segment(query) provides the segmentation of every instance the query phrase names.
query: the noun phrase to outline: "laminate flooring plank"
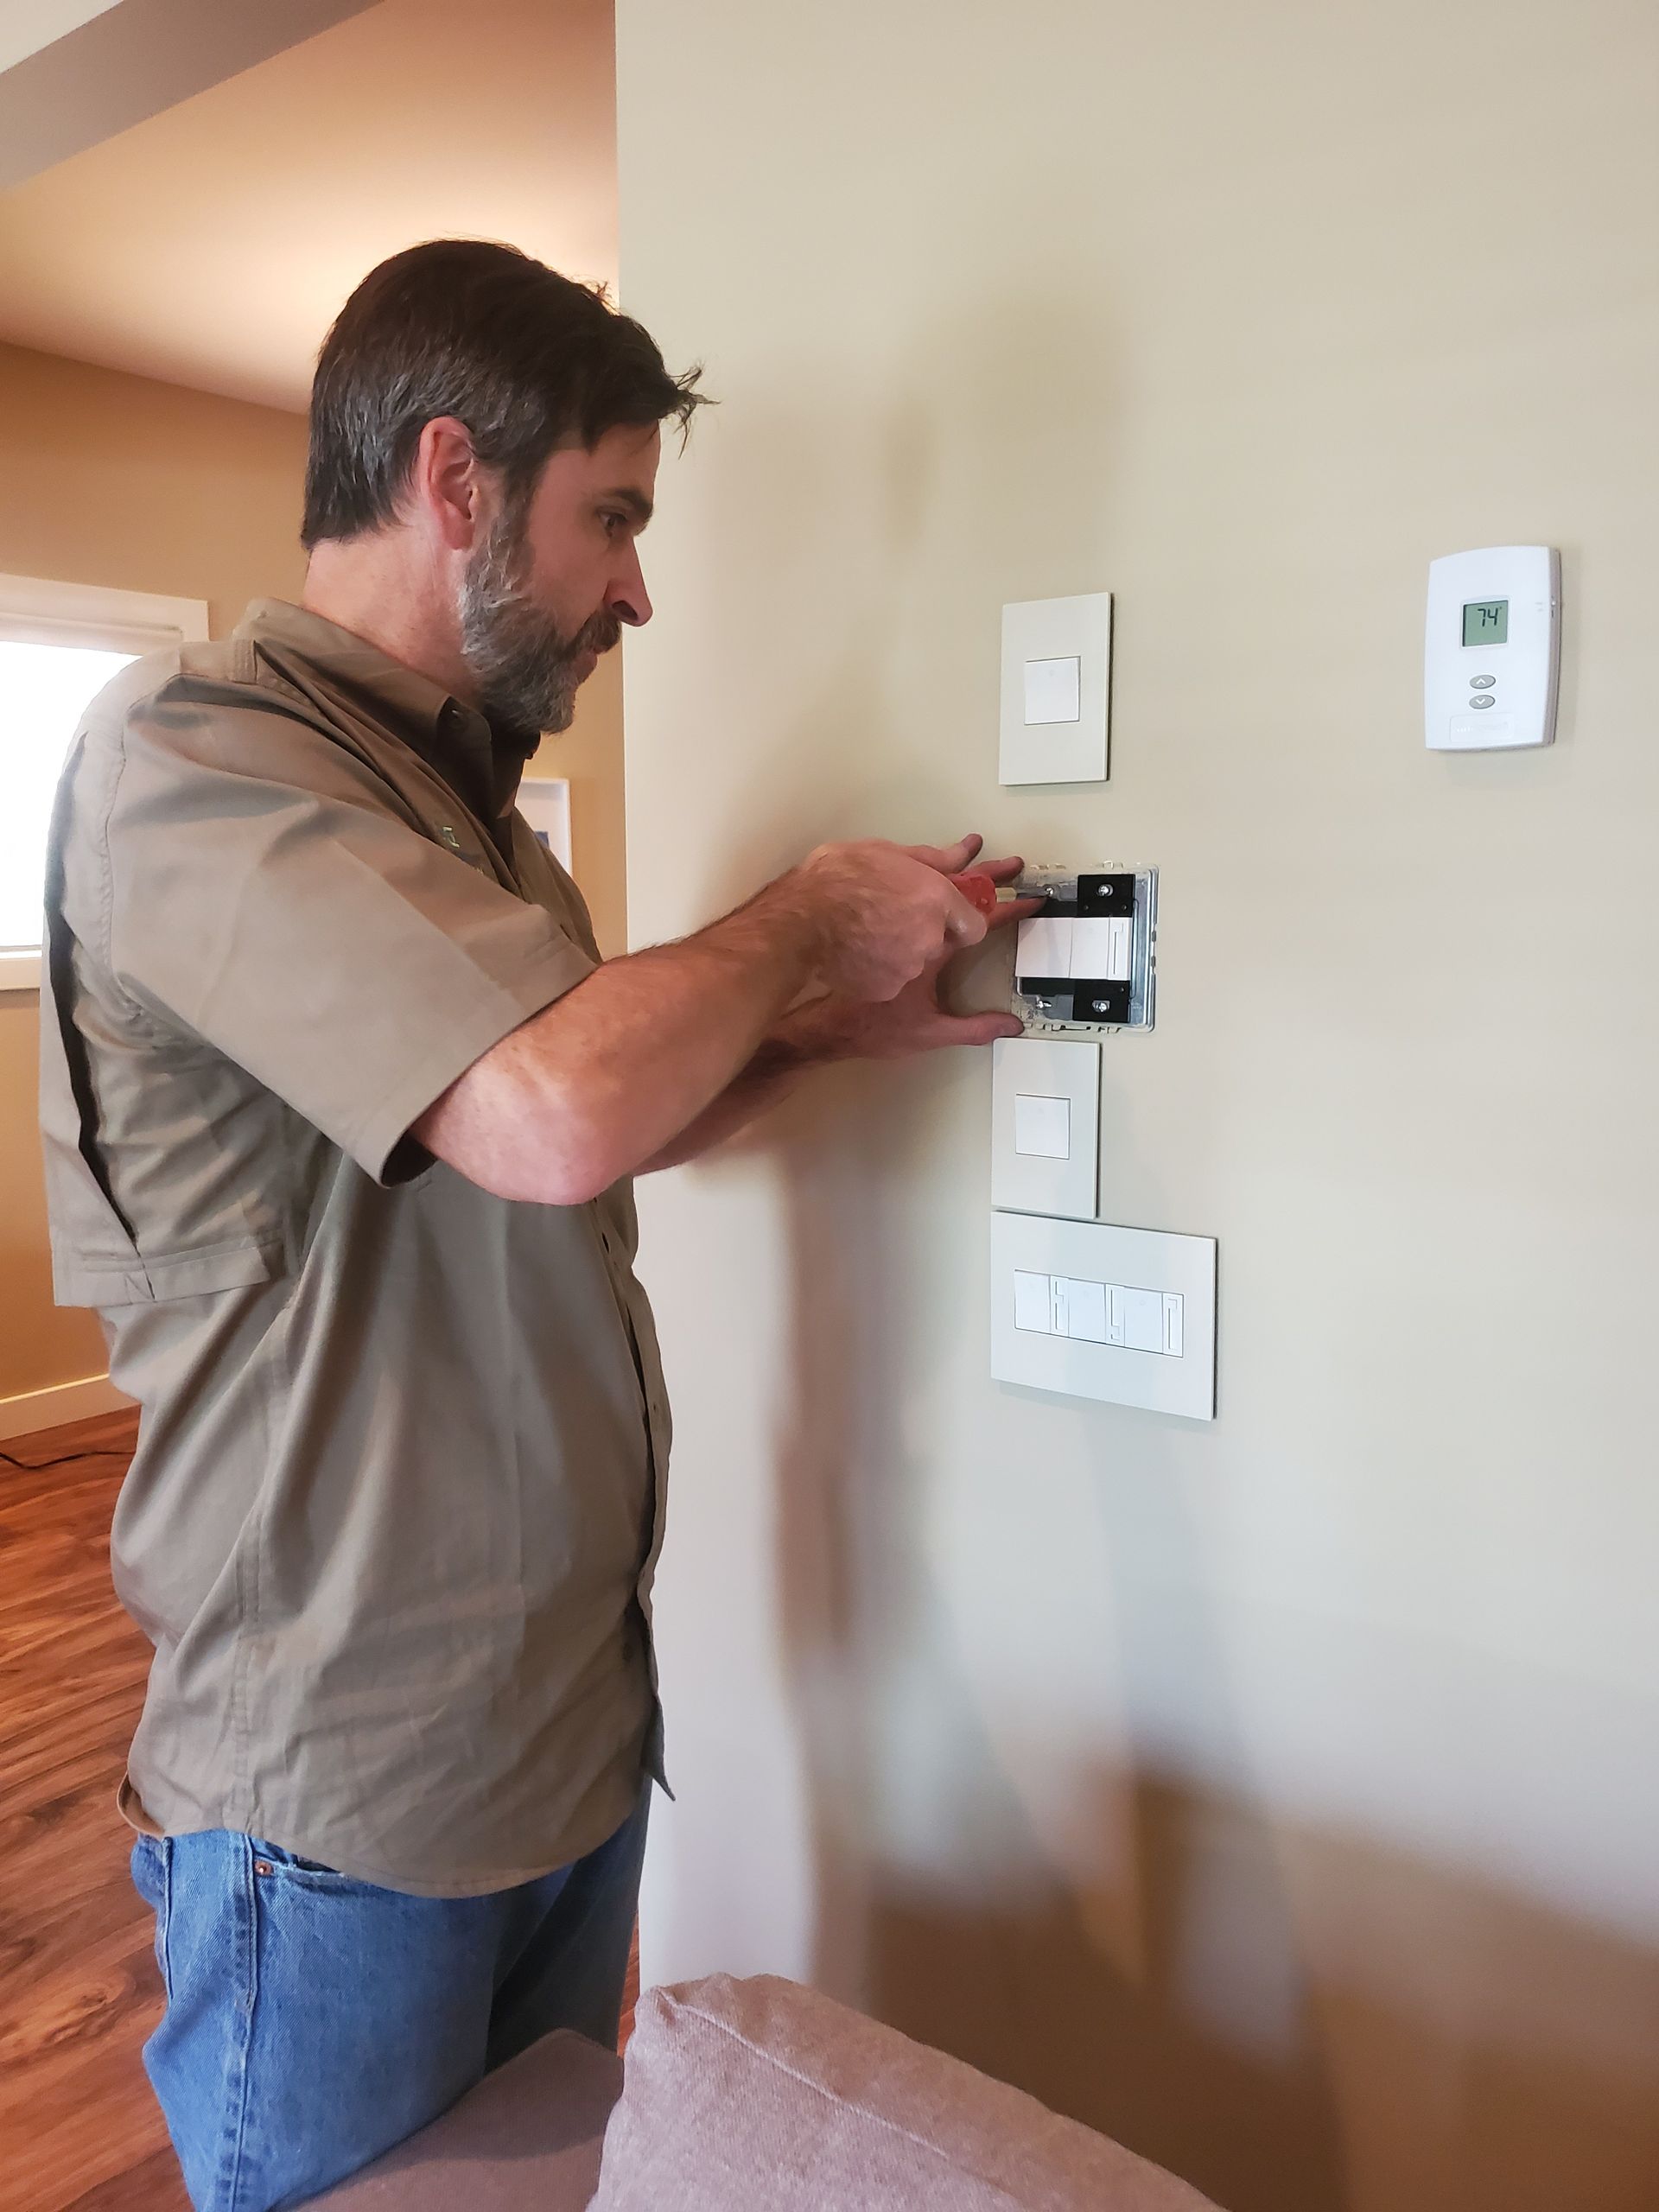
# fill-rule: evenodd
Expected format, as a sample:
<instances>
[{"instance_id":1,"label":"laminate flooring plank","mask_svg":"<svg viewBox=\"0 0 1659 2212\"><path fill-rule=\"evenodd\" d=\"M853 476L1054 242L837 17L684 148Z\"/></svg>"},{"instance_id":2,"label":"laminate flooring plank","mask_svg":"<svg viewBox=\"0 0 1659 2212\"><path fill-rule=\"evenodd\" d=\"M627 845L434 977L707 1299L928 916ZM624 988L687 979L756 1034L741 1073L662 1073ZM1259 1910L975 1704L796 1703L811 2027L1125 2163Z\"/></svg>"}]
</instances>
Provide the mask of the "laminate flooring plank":
<instances>
[{"instance_id":1,"label":"laminate flooring plank","mask_svg":"<svg viewBox=\"0 0 1659 2212\"><path fill-rule=\"evenodd\" d=\"M135 1437L135 1416L120 1413L4 1444L0 1469L0 2176L7 2211L188 2212L182 2186L141 2064L141 2048L162 2008L149 1920L128 1878L129 1839L113 1802L148 1673L149 1646L118 1606L110 1581L107 1530Z\"/></svg>"},{"instance_id":2,"label":"laminate flooring plank","mask_svg":"<svg viewBox=\"0 0 1659 2212\"><path fill-rule=\"evenodd\" d=\"M149 2158L74 2198L65 2212L189 2212L188 2202L169 2146L152 2154Z\"/></svg>"}]
</instances>

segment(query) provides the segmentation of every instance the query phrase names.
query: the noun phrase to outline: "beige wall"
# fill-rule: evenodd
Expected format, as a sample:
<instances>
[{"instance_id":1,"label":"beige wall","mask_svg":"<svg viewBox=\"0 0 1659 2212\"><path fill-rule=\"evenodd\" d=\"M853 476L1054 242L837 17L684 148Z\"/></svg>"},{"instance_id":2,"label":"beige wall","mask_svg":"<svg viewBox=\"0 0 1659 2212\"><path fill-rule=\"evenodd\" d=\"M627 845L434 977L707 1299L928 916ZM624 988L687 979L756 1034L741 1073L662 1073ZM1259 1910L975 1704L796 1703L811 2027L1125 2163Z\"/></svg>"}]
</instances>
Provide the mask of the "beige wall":
<instances>
[{"instance_id":1,"label":"beige wall","mask_svg":"<svg viewBox=\"0 0 1659 2212\"><path fill-rule=\"evenodd\" d=\"M303 417L0 344L0 571L207 599L214 635L231 628L253 596L297 596L304 573L297 539L305 445ZM37 1007L35 994L0 994L0 1398L102 1371L103 1341L91 1316L52 1308L35 1103ZM575 857L607 951L624 944L620 669L614 658L589 686L573 731L544 747L541 767L572 777Z\"/></svg>"},{"instance_id":2,"label":"beige wall","mask_svg":"<svg viewBox=\"0 0 1659 2212\"><path fill-rule=\"evenodd\" d=\"M825 1080L758 1146L645 1188L645 1252L680 1411L674 1510L661 1606L671 1768L646 1894L646 1974L772 1967L817 1978L1176 2165L1238 2212L1639 2212L1659 2176L1659 1461L1651 1408L1659 763L1652 702L1656 21L1634 0L1362 0L1356 5L850 1L836 10L623 0L620 52L623 285L674 361L702 355L721 403L665 478L649 545L658 620L628 648L630 892L636 938L683 931L826 835L944 836L969 824L1038 857L1147 860L1163 868L1160 1028L1104 1045L1104 1217L1221 1239L1221 1419L1209 1428L993 1386L987 1378L988 1066L977 1060ZM1421 743L1421 604L1431 556L1513 539L1563 548L1567 613L1560 743L1537 756L1432 758ZM999 605L1098 588L1117 594L1114 778L1104 788L1005 792L995 780Z\"/></svg>"}]
</instances>

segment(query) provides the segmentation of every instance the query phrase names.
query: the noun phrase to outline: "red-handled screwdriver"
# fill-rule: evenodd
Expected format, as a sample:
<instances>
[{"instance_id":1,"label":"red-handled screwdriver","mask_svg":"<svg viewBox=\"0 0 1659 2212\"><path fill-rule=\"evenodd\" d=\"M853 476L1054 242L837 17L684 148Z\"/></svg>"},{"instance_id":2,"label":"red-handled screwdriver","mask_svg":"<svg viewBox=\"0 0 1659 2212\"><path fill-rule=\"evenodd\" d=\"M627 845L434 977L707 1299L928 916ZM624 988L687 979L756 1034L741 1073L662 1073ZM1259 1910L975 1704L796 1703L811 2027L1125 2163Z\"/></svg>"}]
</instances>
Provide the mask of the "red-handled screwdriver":
<instances>
[{"instance_id":1,"label":"red-handled screwdriver","mask_svg":"<svg viewBox=\"0 0 1659 2212\"><path fill-rule=\"evenodd\" d=\"M995 914L999 905L999 887L995 879L984 871L972 870L950 877L952 886L988 920ZM1030 890L1016 890L1013 895L1017 898L1045 899L1050 895L1046 888L1039 887Z\"/></svg>"},{"instance_id":2,"label":"red-handled screwdriver","mask_svg":"<svg viewBox=\"0 0 1659 2212\"><path fill-rule=\"evenodd\" d=\"M981 871L969 871L950 877L952 886L977 912L988 919L995 912L998 903L998 888L994 878Z\"/></svg>"}]
</instances>

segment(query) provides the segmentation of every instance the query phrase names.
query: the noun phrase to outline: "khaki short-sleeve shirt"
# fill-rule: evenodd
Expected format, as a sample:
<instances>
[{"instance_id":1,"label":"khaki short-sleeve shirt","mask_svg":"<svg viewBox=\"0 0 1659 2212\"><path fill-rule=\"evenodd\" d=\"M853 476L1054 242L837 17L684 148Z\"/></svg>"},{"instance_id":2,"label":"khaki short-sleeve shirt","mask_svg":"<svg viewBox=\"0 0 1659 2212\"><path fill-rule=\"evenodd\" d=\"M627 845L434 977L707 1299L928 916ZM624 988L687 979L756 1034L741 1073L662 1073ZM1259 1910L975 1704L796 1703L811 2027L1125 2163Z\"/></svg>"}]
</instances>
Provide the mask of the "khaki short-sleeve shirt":
<instances>
[{"instance_id":1,"label":"khaki short-sleeve shirt","mask_svg":"<svg viewBox=\"0 0 1659 2212\"><path fill-rule=\"evenodd\" d=\"M260 602L232 639L136 662L90 708L64 771L49 854L41 1109L57 1296L101 1313L115 1381L141 1405L139 1444L116 1512L111 1548L118 1592L156 1647L147 1703L129 1760L126 1805L137 1822L169 1834L221 1827L252 1834L359 1878L421 1895L478 1894L536 1877L593 1848L626 1818L661 1757L648 1599L662 1529L669 1419L628 1185L571 1209L503 1201L427 1156L407 1134L422 1112L486 1050L593 972L599 955L576 888L507 803L519 767L479 715L347 632L293 607Z\"/></svg>"}]
</instances>

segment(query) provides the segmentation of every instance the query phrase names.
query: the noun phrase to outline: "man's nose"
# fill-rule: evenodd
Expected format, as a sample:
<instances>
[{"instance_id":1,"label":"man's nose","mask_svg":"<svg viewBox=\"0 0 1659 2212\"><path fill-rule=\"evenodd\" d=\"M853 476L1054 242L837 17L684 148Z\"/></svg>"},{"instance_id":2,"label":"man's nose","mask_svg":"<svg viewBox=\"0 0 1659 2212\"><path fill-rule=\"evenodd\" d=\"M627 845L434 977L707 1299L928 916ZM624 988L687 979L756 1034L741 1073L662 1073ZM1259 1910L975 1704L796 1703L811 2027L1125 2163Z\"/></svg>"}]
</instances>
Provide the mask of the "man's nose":
<instances>
[{"instance_id":1,"label":"man's nose","mask_svg":"<svg viewBox=\"0 0 1659 2212\"><path fill-rule=\"evenodd\" d=\"M631 626L641 626L652 618L652 607L644 582L643 573L638 556L634 551L627 569L614 581L607 596L607 605L618 619Z\"/></svg>"}]
</instances>

